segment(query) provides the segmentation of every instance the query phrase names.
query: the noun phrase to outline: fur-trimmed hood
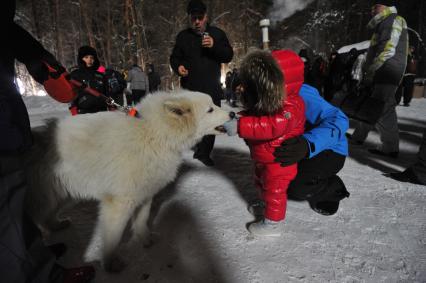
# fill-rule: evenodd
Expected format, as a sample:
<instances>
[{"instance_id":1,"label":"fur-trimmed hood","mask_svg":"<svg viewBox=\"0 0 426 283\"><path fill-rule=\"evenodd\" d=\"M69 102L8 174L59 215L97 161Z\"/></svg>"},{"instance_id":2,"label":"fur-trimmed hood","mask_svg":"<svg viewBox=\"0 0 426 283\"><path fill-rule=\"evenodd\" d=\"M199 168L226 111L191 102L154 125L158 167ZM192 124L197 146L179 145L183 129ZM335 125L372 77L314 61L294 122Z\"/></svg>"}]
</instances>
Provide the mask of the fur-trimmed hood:
<instances>
[{"instance_id":1,"label":"fur-trimmed hood","mask_svg":"<svg viewBox=\"0 0 426 283\"><path fill-rule=\"evenodd\" d=\"M269 52L257 50L250 53L244 58L240 68L240 72L239 77L244 88L244 91L241 96L241 101L246 111L248 111L256 115L267 115L276 113L282 108L285 97L285 92L283 86L284 78L280 68Z\"/></svg>"}]
</instances>

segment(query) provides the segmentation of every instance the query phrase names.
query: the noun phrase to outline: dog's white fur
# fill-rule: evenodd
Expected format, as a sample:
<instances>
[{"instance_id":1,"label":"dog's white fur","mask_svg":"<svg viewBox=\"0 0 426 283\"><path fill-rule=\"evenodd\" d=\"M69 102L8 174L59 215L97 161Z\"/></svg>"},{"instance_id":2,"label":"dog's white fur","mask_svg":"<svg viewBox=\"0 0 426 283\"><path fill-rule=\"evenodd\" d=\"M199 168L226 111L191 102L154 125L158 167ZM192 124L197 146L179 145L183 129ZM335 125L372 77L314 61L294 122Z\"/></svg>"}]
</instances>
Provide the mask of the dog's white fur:
<instances>
[{"instance_id":1,"label":"dog's white fur","mask_svg":"<svg viewBox=\"0 0 426 283\"><path fill-rule=\"evenodd\" d=\"M140 119L127 116L119 112L103 112L69 117L51 123L36 135L36 144L29 161L29 170L30 190L27 200L30 213L38 225L54 229L61 225L50 217L56 211L58 200L68 197L86 199L94 199L100 202L98 219L95 230L85 256L87 260L101 260L105 268L114 269L110 266L114 258L114 253L128 221L132 218L133 240L145 237L148 231L146 225L152 198L158 191L175 178L181 159L181 152L193 146L203 135L220 133L216 128L229 120L229 114L213 104L212 99L205 94L181 90L174 93L159 92L145 98L137 107L141 115ZM101 247L95 248L96 242L101 238ZM97 249L97 255L89 254Z\"/></svg>"}]
</instances>

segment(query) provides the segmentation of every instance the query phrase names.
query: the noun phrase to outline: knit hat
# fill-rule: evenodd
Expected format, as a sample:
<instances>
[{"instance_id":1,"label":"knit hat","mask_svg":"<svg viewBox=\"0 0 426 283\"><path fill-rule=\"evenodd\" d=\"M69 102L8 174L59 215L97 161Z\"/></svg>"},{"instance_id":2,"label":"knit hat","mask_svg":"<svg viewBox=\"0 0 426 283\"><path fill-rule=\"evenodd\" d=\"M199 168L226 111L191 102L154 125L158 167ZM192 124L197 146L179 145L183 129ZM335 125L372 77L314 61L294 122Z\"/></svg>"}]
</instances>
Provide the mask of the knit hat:
<instances>
[{"instance_id":1,"label":"knit hat","mask_svg":"<svg viewBox=\"0 0 426 283\"><path fill-rule=\"evenodd\" d=\"M78 53L77 61L79 66L85 66L85 64L82 59L84 57L88 55L92 55L94 58L93 70L94 69L98 69L100 65L99 59L98 59L96 50L93 47L89 46L83 46L79 48Z\"/></svg>"},{"instance_id":2,"label":"knit hat","mask_svg":"<svg viewBox=\"0 0 426 283\"><path fill-rule=\"evenodd\" d=\"M205 14L207 9L204 3L200 0L190 0L187 7L187 13L188 15L201 14Z\"/></svg>"}]
</instances>

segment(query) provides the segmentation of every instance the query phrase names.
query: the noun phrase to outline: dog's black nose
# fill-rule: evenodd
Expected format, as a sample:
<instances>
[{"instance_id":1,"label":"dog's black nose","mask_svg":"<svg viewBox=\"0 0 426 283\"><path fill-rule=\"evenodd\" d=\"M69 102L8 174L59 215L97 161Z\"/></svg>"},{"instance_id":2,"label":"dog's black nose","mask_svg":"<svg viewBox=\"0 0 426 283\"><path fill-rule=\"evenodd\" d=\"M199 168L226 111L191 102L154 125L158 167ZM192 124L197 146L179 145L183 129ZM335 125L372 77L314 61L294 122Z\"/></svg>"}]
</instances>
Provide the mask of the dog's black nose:
<instances>
[{"instance_id":1,"label":"dog's black nose","mask_svg":"<svg viewBox=\"0 0 426 283\"><path fill-rule=\"evenodd\" d=\"M236 116L235 112L231 111L229 114L229 117L232 119L236 117Z\"/></svg>"}]
</instances>

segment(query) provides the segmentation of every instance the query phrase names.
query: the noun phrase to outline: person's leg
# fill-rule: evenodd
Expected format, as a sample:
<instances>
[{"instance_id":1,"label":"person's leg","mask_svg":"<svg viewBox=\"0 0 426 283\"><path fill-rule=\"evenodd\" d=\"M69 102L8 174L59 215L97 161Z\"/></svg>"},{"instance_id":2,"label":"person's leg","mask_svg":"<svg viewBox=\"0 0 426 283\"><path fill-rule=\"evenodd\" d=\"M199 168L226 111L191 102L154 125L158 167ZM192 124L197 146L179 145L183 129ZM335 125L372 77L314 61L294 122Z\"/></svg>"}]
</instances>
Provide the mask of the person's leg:
<instances>
[{"instance_id":1,"label":"person's leg","mask_svg":"<svg viewBox=\"0 0 426 283\"><path fill-rule=\"evenodd\" d=\"M420 146L419 151L417 155L417 161L411 168L413 172L417 178L421 183L426 184L426 128L423 133L422 142Z\"/></svg>"},{"instance_id":2,"label":"person's leg","mask_svg":"<svg viewBox=\"0 0 426 283\"><path fill-rule=\"evenodd\" d=\"M141 90L132 90L133 99L132 97L134 104L135 104L139 103L143 94L143 91Z\"/></svg>"},{"instance_id":3,"label":"person's leg","mask_svg":"<svg viewBox=\"0 0 426 283\"><path fill-rule=\"evenodd\" d=\"M19 157L0 157L0 260L0 273L4 282L49 282L50 274L55 262L55 257L44 245L38 230L25 213L24 201L24 197L27 187L24 174L21 165L21 161Z\"/></svg>"},{"instance_id":4,"label":"person's leg","mask_svg":"<svg viewBox=\"0 0 426 283\"><path fill-rule=\"evenodd\" d=\"M398 86L392 85L379 85L376 92L381 92L385 99L385 105L383 111L383 113L375 125L379 133L382 144L379 149L380 150L385 153L399 152L399 133L397 120L397 116L395 106L394 94Z\"/></svg>"},{"instance_id":5,"label":"person's leg","mask_svg":"<svg viewBox=\"0 0 426 283\"><path fill-rule=\"evenodd\" d=\"M404 86L402 81L400 85L399 85L395 94L396 105L399 105L404 92Z\"/></svg>"},{"instance_id":6,"label":"person's leg","mask_svg":"<svg viewBox=\"0 0 426 283\"><path fill-rule=\"evenodd\" d=\"M357 125L352 135L351 134L351 139L355 141L355 142L359 142L361 143L365 141L369 133L369 132L375 127L371 125L360 121L358 121Z\"/></svg>"},{"instance_id":7,"label":"person's leg","mask_svg":"<svg viewBox=\"0 0 426 283\"><path fill-rule=\"evenodd\" d=\"M335 205L348 194L344 185L340 178L336 175L343 167L346 157L329 150L325 150L313 158L303 160L298 163L298 173L295 179L290 184L288 191L288 195L289 199L298 200L308 200L312 208L316 211L314 208L317 203L327 201L335 202L332 210L334 210ZM319 213L331 215L332 213Z\"/></svg>"},{"instance_id":8,"label":"person's leg","mask_svg":"<svg viewBox=\"0 0 426 283\"><path fill-rule=\"evenodd\" d=\"M193 158L198 159L203 162L206 166L213 166L214 164L213 159L212 161L210 155L213 149L215 140L215 136L213 135L205 135L200 142L196 144L194 152Z\"/></svg>"},{"instance_id":9,"label":"person's leg","mask_svg":"<svg viewBox=\"0 0 426 283\"><path fill-rule=\"evenodd\" d=\"M194 153L193 158L196 159L200 160L202 162L207 166L214 166L214 162L211 158L210 155L214 147L215 139L215 135L207 135L203 137L201 141L194 146ZM221 103L220 98L218 99L213 98L213 103L218 106L221 107Z\"/></svg>"},{"instance_id":10,"label":"person's leg","mask_svg":"<svg viewBox=\"0 0 426 283\"><path fill-rule=\"evenodd\" d=\"M285 167L281 167L278 163L266 164L257 163L256 166L258 178L260 179L261 189L261 197L264 201L264 209L263 214L265 218L260 221L252 223L247 228L252 235L259 236L281 236L281 225L279 225L285 217L287 202L287 191L289 183L295 176L297 172L297 164Z\"/></svg>"},{"instance_id":11,"label":"person's leg","mask_svg":"<svg viewBox=\"0 0 426 283\"><path fill-rule=\"evenodd\" d=\"M132 107L133 105L132 94L126 94L126 100L127 106Z\"/></svg>"},{"instance_id":12,"label":"person's leg","mask_svg":"<svg viewBox=\"0 0 426 283\"><path fill-rule=\"evenodd\" d=\"M277 163L273 163L271 164L266 164L265 168L262 175L263 183L263 189L262 193L265 204L265 212L264 214L265 218L274 221L280 221L285 218L287 199L287 190L289 186L290 181L296 177L297 171L297 164L289 165L291 166L282 167Z\"/></svg>"},{"instance_id":13,"label":"person's leg","mask_svg":"<svg viewBox=\"0 0 426 283\"><path fill-rule=\"evenodd\" d=\"M405 76L403 81L404 87L403 102L405 106L409 106L410 102L411 102L413 93L414 83L415 76L413 75L408 75L406 76Z\"/></svg>"}]
</instances>

